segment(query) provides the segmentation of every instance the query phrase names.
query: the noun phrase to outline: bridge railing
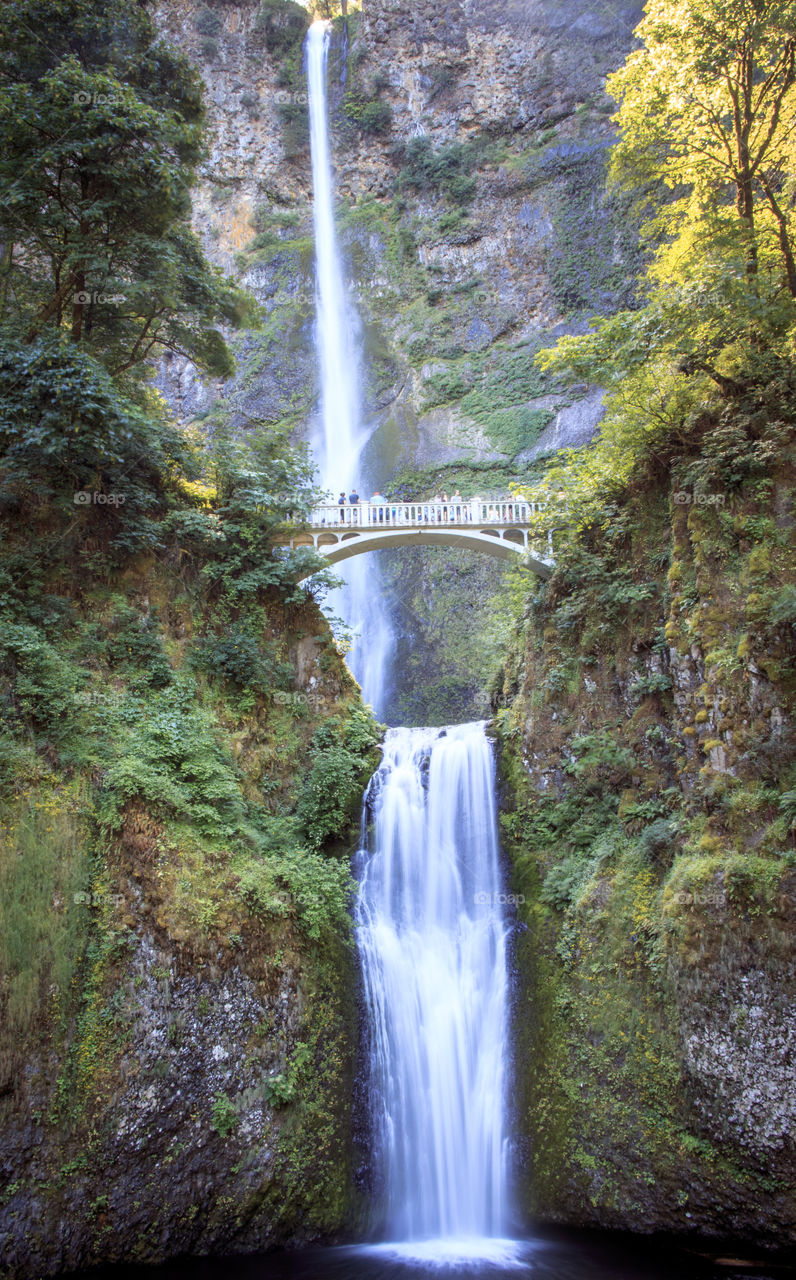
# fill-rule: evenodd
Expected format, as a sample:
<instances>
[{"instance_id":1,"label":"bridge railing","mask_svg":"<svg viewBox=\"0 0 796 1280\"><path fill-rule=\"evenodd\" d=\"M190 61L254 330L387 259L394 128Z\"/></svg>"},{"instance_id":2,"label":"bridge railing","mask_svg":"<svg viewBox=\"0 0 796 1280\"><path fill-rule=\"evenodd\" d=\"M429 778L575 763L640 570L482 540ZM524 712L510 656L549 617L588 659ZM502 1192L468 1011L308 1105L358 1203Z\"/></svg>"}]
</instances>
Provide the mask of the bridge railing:
<instances>
[{"instance_id":1,"label":"bridge railing","mask_svg":"<svg viewBox=\"0 0 796 1280\"><path fill-rule=\"evenodd\" d=\"M311 512L309 522L312 527L341 527L361 528L410 526L469 525L526 525L546 511L546 505L513 498L491 500L473 499L440 502L425 501L409 502L380 502L364 501L354 504L329 503L319 506Z\"/></svg>"}]
</instances>

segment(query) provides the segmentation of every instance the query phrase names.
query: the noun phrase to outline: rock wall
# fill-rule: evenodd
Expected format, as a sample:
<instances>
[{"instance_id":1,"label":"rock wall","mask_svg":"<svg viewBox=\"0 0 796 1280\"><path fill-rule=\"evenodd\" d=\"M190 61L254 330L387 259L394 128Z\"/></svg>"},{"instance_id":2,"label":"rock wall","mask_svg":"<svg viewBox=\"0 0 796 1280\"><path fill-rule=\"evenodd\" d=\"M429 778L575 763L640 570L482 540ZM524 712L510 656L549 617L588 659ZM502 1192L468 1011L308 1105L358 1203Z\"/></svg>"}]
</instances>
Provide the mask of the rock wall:
<instances>
[{"instance_id":1,"label":"rock wall","mask_svg":"<svg viewBox=\"0 0 796 1280\"><path fill-rule=\"evenodd\" d=\"M520 905L517 932L517 1138L527 1210L544 1220L644 1232L663 1231L714 1243L742 1240L764 1248L789 1248L796 1233L793 1054L796 1047L796 860L790 795L794 737L791 631L775 602L793 590L791 456L787 451L766 466L766 482L734 480L712 493L712 505L696 506L682 479L694 458L683 460L668 504L656 482L638 483L609 528L567 553L549 587L537 592L517 633L498 696L506 791L504 830ZM721 458L720 430L702 442L707 459Z\"/></svg>"},{"instance_id":2,"label":"rock wall","mask_svg":"<svg viewBox=\"0 0 796 1280\"><path fill-rule=\"evenodd\" d=\"M32 776L20 767L0 806L0 885L9 937L0 978L0 1254L4 1276L23 1279L111 1263L153 1264L178 1256L246 1252L334 1237L349 1228L357 1212L353 1184L353 1093L359 1034L354 953L350 931L348 857L358 823L358 797L375 765L374 732L316 606L259 599L252 618L278 674L278 693L244 692L234 682L193 679L208 619L197 592L185 594L191 571L171 563L131 565L124 575L125 600L166 620L161 634L170 658L154 691L145 646L137 673L128 661L98 672L103 650L95 647L83 678L96 681L79 700L67 764L50 747ZM348 814L325 850L295 823L296 804L311 775L313 734L323 727L328 745L346 722L356 727L357 778L345 778ZM150 759L140 729L122 765L129 798L117 820L101 808L120 760L109 748L90 769L80 729L102 735L111 719L123 744L135 731L139 687L157 736L157 760ZM119 598L84 575L70 620L84 634L107 636ZM174 799L174 787L193 788L188 807ZM73 632L64 626L61 671ZM6 667L1 692L9 699ZM35 872L19 864L36 858Z\"/></svg>"}]
</instances>

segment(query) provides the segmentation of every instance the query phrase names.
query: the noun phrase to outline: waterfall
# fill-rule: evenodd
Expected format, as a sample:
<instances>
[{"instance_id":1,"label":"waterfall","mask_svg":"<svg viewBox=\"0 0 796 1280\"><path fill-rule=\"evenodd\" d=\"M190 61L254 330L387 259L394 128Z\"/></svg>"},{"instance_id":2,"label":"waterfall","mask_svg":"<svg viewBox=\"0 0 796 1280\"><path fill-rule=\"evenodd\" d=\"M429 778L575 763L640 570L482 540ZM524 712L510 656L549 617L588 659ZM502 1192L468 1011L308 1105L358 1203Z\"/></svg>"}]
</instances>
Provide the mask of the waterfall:
<instances>
[{"instance_id":1,"label":"waterfall","mask_svg":"<svg viewBox=\"0 0 796 1280\"><path fill-rule=\"evenodd\" d=\"M318 20L311 25L307 38L307 64L316 266L316 329L321 391L321 432L316 444L322 486L336 499L339 492L363 484L367 478L361 474L361 455L371 433L361 422L360 325L346 289L334 218L334 193L328 120L327 71L330 25ZM393 643L391 629L381 604L378 568L372 556L355 558L337 571L346 585L331 597L326 610L343 615L356 636L348 661L354 675L362 687L365 698L379 715L387 693L386 670Z\"/></svg>"},{"instance_id":2,"label":"waterfall","mask_svg":"<svg viewBox=\"0 0 796 1280\"><path fill-rule=\"evenodd\" d=\"M445 729L392 729L387 734L382 762L365 795L365 812L372 824L359 856L360 890L356 913L357 941L362 963L370 1040L370 1092L378 1160L386 1197L386 1230L390 1239L423 1256L488 1256L505 1242L507 1210L506 1100L508 995L506 927L503 917L492 752L481 723Z\"/></svg>"},{"instance_id":3,"label":"waterfall","mask_svg":"<svg viewBox=\"0 0 796 1280\"><path fill-rule=\"evenodd\" d=\"M369 1015L371 1103L386 1201L384 1225L395 1250L437 1258L514 1256L504 1236L506 1216L506 1116L507 993L506 932L501 903L492 753L482 724L446 729L393 729L387 735L383 760L367 791L365 810L374 820L360 855L360 891L355 921ZM334 495L370 478L361 474L363 449L371 434L361 421L359 320L347 294L335 227L327 95L328 23L315 22L309 30L307 50L316 254L316 325L321 384L321 434L318 443L322 483ZM346 563L346 586L336 607L361 634L348 661L377 714L386 696L385 672L393 638L381 606L377 570L363 556Z\"/></svg>"}]
</instances>

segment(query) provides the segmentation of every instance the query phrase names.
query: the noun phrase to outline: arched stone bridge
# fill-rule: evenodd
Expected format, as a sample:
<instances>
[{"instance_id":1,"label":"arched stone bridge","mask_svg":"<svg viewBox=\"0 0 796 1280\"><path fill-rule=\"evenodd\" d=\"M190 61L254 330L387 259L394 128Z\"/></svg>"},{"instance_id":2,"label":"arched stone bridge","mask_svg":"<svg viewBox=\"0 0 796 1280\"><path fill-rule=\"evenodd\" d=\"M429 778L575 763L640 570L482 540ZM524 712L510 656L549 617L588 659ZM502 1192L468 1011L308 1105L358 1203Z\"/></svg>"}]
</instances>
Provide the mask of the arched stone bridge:
<instances>
[{"instance_id":1,"label":"arched stone bridge","mask_svg":"<svg viewBox=\"0 0 796 1280\"><path fill-rule=\"evenodd\" d=\"M447 545L479 551L504 559L522 557L541 578L550 578L553 566L552 530L541 536L538 530L538 518L546 509L539 504L513 499L490 501L474 499L446 502L362 502L352 505L329 504L316 508L305 525L288 540L291 547L312 546L332 563L374 550L399 546L424 545Z\"/></svg>"}]
</instances>

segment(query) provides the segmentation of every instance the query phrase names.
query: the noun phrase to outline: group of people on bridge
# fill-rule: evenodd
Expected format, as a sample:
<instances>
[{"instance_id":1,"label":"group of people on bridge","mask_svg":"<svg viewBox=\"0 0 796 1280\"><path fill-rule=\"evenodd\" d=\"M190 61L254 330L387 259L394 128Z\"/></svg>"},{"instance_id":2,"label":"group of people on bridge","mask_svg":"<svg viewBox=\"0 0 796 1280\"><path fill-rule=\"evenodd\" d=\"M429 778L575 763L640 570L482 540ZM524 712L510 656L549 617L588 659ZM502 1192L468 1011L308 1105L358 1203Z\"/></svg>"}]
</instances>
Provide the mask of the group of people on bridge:
<instances>
[{"instance_id":1,"label":"group of people on bridge","mask_svg":"<svg viewBox=\"0 0 796 1280\"><path fill-rule=\"evenodd\" d=\"M431 499L388 499L378 490L368 499L362 499L355 487L347 494L341 491L337 501L340 524L361 523L397 523L404 514L403 509L408 501L424 511L424 522L439 523L466 523L481 519L514 521L522 518L519 510L520 500L509 495L505 498L484 500L479 497L464 499L458 489L449 497L446 492L438 493ZM367 515L363 509L360 520L359 515L362 507L367 507Z\"/></svg>"}]
</instances>

